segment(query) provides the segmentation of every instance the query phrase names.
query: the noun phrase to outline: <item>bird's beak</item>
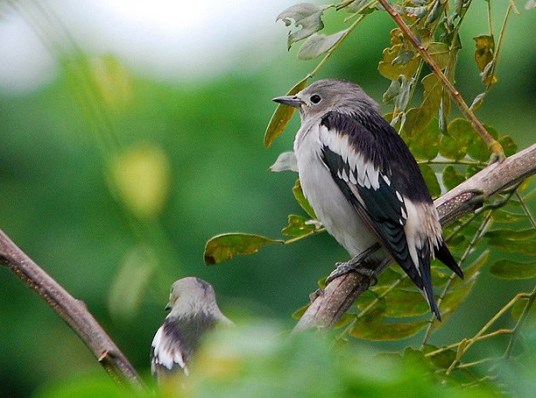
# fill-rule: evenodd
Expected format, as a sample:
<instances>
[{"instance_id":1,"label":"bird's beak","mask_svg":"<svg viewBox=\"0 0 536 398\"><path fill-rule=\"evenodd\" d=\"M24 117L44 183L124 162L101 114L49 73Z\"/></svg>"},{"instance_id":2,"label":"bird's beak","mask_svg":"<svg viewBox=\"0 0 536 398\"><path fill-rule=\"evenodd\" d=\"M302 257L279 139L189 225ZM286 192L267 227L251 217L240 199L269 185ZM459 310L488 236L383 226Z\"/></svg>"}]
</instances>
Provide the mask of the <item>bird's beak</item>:
<instances>
[{"instance_id":1,"label":"bird's beak","mask_svg":"<svg viewBox=\"0 0 536 398\"><path fill-rule=\"evenodd\" d=\"M280 96L282 97L277 97L273 99L273 101L278 103L283 104L297 108L301 108L302 102L297 96Z\"/></svg>"},{"instance_id":2,"label":"bird's beak","mask_svg":"<svg viewBox=\"0 0 536 398\"><path fill-rule=\"evenodd\" d=\"M172 308L171 303L167 303L167 304L164 309L166 312L170 311Z\"/></svg>"}]
</instances>

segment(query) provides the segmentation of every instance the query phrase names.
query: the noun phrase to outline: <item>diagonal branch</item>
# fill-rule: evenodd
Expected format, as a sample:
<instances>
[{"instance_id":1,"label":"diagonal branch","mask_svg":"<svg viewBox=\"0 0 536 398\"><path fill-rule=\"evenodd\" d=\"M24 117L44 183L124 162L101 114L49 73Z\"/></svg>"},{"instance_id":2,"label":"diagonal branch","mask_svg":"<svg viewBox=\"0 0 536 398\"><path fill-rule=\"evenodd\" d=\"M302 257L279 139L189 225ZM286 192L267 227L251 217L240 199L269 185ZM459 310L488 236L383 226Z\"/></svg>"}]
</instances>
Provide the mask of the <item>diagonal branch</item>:
<instances>
[{"instance_id":1,"label":"diagonal branch","mask_svg":"<svg viewBox=\"0 0 536 398\"><path fill-rule=\"evenodd\" d=\"M443 226L474 210L485 200L500 191L511 186L536 173L536 143L532 146L506 159L502 162L492 164L441 197L435 201L440 217ZM299 331L316 327L324 328L333 326L349 308L361 293L368 289L368 278L356 273L350 273L335 279L316 297L295 327L294 331ZM391 258L386 258L374 271L378 275L389 265Z\"/></svg>"},{"instance_id":2,"label":"diagonal branch","mask_svg":"<svg viewBox=\"0 0 536 398\"><path fill-rule=\"evenodd\" d=\"M471 109L465 102L459 92L445 75L416 36L402 19L397 11L391 6L387 0L378 0L408 39L420 54L422 58L429 66L440 81L443 86L449 93L458 106L460 110L470 122L473 127L486 144L492 153L492 161L499 160L503 160L505 156L504 151L501 144L490 135Z\"/></svg>"},{"instance_id":3,"label":"diagonal branch","mask_svg":"<svg viewBox=\"0 0 536 398\"><path fill-rule=\"evenodd\" d=\"M119 349L89 312L83 302L74 298L69 293L34 262L18 247L12 242L4 232L0 230L0 264L7 266L10 270L52 307L52 308L78 335L92 352L99 362L118 383L130 385L138 390L144 388L142 381L136 371Z\"/></svg>"}]
</instances>

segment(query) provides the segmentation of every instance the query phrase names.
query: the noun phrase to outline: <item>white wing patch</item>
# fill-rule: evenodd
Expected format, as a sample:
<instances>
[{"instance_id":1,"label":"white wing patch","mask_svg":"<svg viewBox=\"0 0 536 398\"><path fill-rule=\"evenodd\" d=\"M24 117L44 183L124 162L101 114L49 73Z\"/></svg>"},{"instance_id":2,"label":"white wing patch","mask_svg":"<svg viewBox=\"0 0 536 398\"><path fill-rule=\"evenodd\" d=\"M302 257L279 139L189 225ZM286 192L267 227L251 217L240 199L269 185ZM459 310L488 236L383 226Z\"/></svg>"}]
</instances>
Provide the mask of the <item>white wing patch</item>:
<instances>
[{"instance_id":1,"label":"white wing patch","mask_svg":"<svg viewBox=\"0 0 536 398\"><path fill-rule=\"evenodd\" d=\"M156 333L152 342L153 352L153 356L151 359L151 370L153 374L157 371L157 367L160 366L164 367L168 370L172 370L174 367L178 367L182 368L185 374L188 375L188 370L185 363L183 355L180 348L180 344L165 333L164 326L161 326Z\"/></svg>"},{"instance_id":2,"label":"white wing patch","mask_svg":"<svg viewBox=\"0 0 536 398\"><path fill-rule=\"evenodd\" d=\"M387 184L390 185L389 177L382 175L372 162L365 160L361 153L354 150L350 144L346 135L330 132L325 126L321 126L319 130L319 137L322 146L327 146L333 152L342 157L343 161L349 165L350 171L348 174L345 169L337 171L338 177L347 182L354 184L358 184L364 188L377 190L380 186L380 177L382 177Z\"/></svg>"}]
</instances>

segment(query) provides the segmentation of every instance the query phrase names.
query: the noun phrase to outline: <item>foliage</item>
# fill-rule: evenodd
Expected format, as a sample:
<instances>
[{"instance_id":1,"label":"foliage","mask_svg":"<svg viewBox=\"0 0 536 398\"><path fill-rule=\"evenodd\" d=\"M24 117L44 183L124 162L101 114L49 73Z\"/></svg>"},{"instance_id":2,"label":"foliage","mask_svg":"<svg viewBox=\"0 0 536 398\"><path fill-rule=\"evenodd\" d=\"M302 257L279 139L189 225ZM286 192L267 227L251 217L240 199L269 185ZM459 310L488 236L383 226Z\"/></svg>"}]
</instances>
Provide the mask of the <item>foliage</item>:
<instances>
[{"instance_id":1,"label":"foliage","mask_svg":"<svg viewBox=\"0 0 536 398\"><path fill-rule=\"evenodd\" d=\"M409 1L396 5L398 27L391 30L391 47L385 49L378 65L378 73L392 82L382 98L395 106L386 117L401 135L418 161L432 196L437 197L456 186L484 168L493 147L479 136L470 121L455 116L451 101L464 105L460 95L442 83L443 75L453 84L461 41L459 32L471 1L450 3L445 1ZM536 295L536 288L530 293L519 293L485 324L477 334L442 348L428 346L430 335L442 325L434 317L420 294L400 269L393 267L382 275L379 282L357 300L352 313L345 316L338 339L349 337L381 341L406 339L424 330L420 353L439 366L435 373L450 378L464 378L467 383L483 383L497 363L493 358L468 359L467 351L476 343L503 335L509 338L504 357L510 358L521 326L529 314ZM525 184L506 191L474 213L459 220L445 230L446 239L464 271L466 277L462 281L436 264L432 265L434 286L441 290L437 300L444 319L450 318L467 298L486 266L493 276L505 279L535 279L536 265L532 260L536 243L536 222L527 205L527 197L533 196ZM289 48L304 39L297 57L306 60L325 54L315 69L289 91L289 95L300 90L318 71L352 31L369 15L381 9L377 1L348 1L321 7L301 3L286 10L277 18L284 20L287 26L294 20L296 31L289 33ZM479 108L498 79L495 72L508 17L518 9L511 1L507 8L503 24L497 37L490 29L489 34L475 37L474 59L485 89L472 100L470 112ZM265 133L265 145L269 146L285 129L292 116L294 108L279 104ZM317 32L325 28L320 18L330 9L344 10L350 14L345 20L355 22L336 33L327 36ZM305 225L319 225L302 195L294 195L311 219L299 218L299 232L288 241L272 239L271 242L291 243L311 235ZM502 145L506 157L516 152L516 145L509 136L498 134L492 127L486 126L488 137ZM271 168L276 171L295 170L286 152ZM528 256L530 260L499 259L490 264L490 259L505 252ZM207 244L206 253L213 253L222 242L222 236L211 239ZM404 32L407 26L424 48L420 50ZM512 308L518 309L505 321L515 325L510 328L500 328ZM492 2L488 2L488 15L491 20ZM422 101L418 101L416 95L419 90L422 94ZM511 229L496 226L505 222ZM426 61L433 73L426 73ZM314 19L314 23L302 22L307 18ZM233 248L228 244L225 249L233 253ZM284 236L288 233L290 226L283 229ZM298 216L291 215L288 220L296 220Z\"/></svg>"}]
</instances>

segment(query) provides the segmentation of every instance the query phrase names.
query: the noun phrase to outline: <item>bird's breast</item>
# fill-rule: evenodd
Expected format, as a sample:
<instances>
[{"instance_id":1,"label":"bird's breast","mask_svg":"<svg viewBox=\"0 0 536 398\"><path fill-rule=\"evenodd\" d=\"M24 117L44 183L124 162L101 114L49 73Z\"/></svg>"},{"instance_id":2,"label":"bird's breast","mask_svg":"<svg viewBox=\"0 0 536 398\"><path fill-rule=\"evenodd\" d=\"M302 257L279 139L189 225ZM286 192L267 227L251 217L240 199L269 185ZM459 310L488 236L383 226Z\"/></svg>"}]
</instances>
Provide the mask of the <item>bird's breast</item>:
<instances>
[{"instance_id":1,"label":"bird's breast","mask_svg":"<svg viewBox=\"0 0 536 398\"><path fill-rule=\"evenodd\" d=\"M361 219L351 203L346 198L336 184L329 170L322 160L322 145L319 135L319 128L312 127L306 131L300 130L297 135L294 144L294 150L296 157L301 186L305 196L313 208L319 220L330 234L348 251L351 256L355 256L365 250L377 241L376 237L371 233L367 226Z\"/></svg>"}]
</instances>

